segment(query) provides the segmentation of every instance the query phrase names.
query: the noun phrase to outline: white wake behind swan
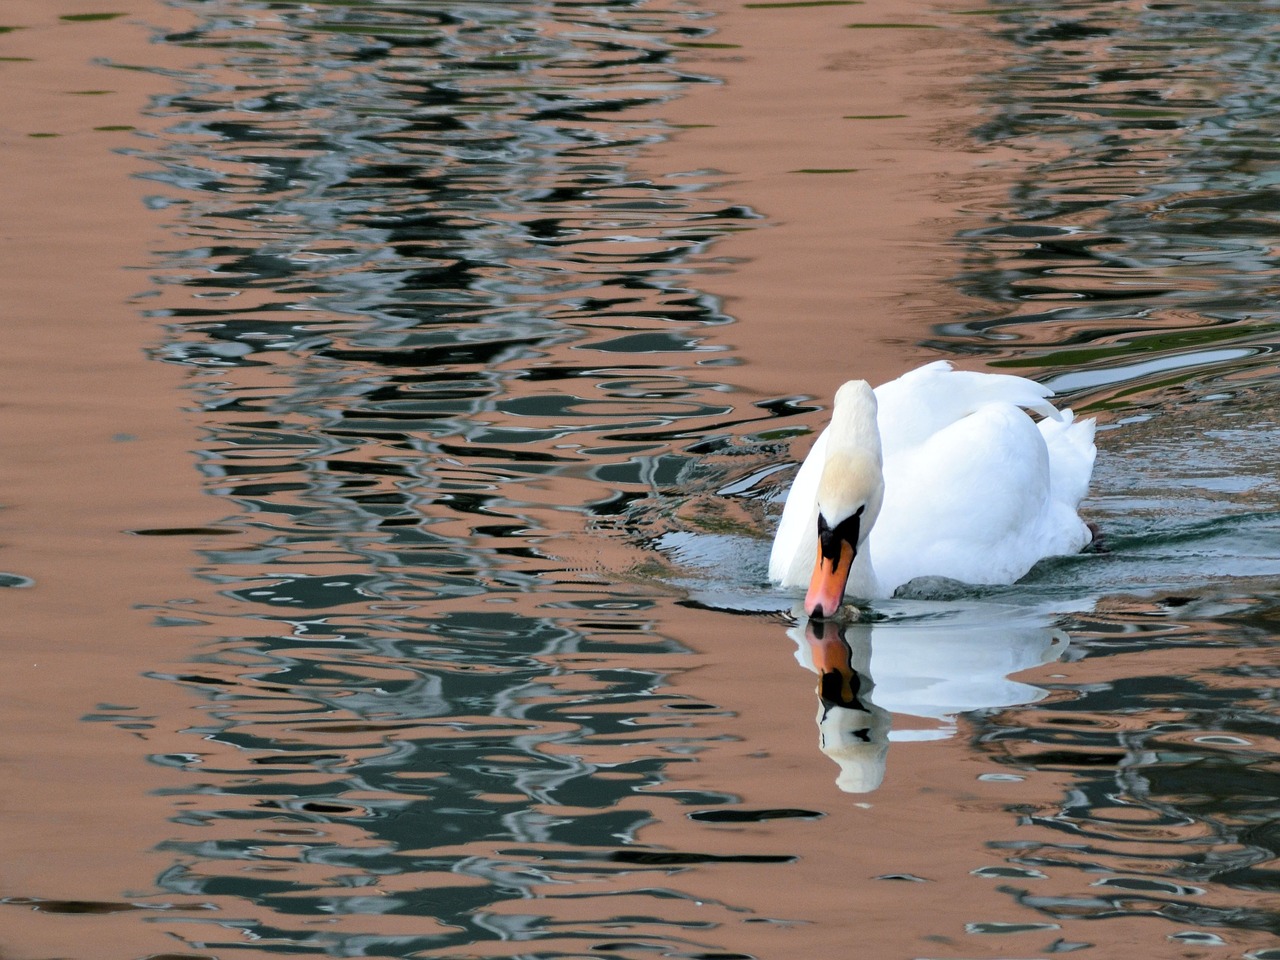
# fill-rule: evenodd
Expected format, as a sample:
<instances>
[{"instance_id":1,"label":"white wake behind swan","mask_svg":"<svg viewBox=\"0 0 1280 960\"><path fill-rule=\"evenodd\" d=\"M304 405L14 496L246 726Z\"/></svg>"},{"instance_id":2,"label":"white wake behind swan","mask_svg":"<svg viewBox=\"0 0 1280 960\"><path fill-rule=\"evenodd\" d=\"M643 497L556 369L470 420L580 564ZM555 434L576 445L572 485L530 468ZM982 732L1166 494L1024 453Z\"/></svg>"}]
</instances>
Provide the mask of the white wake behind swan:
<instances>
[{"instance_id":1,"label":"white wake behind swan","mask_svg":"<svg viewBox=\"0 0 1280 960\"><path fill-rule=\"evenodd\" d=\"M1092 533L1076 512L1086 492L1095 459L1094 420L1076 421L1070 409L1057 410L1047 400L1051 389L1016 376L956 371L945 361L935 361L873 390L865 381L849 381L838 390L829 425L818 438L793 481L772 548L769 576L785 587L808 586L804 610L812 617L834 616L846 594L859 599L887 598L900 585L920 576L938 576L978 584L1013 583L1043 557L1076 553L1090 542ZM1036 424L1023 407L1045 417Z\"/></svg>"}]
</instances>

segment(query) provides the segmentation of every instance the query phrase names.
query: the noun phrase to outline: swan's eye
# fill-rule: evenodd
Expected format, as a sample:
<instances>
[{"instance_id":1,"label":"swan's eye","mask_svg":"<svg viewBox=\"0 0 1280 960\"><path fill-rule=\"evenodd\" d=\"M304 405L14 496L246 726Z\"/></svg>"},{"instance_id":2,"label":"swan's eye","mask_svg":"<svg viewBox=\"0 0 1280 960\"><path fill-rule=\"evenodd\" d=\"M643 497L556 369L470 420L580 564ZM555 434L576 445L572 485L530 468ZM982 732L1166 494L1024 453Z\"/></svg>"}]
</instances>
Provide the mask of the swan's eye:
<instances>
[{"instance_id":1,"label":"swan's eye","mask_svg":"<svg viewBox=\"0 0 1280 960\"><path fill-rule=\"evenodd\" d=\"M832 528L820 511L818 517L817 529L822 556L834 563L839 558L840 542L847 542L856 551L859 540L860 520L866 505L859 507L854 513Z\"/></svg>"}]
</instances>

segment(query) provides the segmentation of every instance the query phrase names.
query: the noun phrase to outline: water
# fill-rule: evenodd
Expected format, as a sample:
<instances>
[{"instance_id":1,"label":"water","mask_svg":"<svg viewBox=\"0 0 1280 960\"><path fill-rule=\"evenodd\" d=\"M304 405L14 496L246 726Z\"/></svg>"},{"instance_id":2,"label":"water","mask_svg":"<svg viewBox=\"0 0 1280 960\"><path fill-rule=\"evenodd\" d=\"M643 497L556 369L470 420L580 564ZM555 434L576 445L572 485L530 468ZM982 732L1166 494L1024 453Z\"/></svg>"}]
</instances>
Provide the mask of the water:
<instances>
[{"instance_id":1,"label":"water","mask_svg":"<svg viewBox=\"0 0 1280 960\"><path fill-rule=\"evenodd\" d=\"M944 214L956 228L918 248L946 264L942 281L925 270L900 324L852 322L848 331L907 357L938 354L1040 377L1103 427L1089 514L1105 534L1101 550L1042 563L1019 585L896 598L844 629L801 624L763 574L778 500L827 400L806 381L775 389L786 360L746 305L714 293L769 268L741 252L790 242L799 227L757 200L779 194L698 161L697 129L682 145L671 117L734 83L733 18L776 32L784 15L909 63L930 29L842 30L880 16L858 6L739 11L719 20L691 3L184 2L135 10L142 22L62 23L88 37L151 39L127 55L95 46L101 76L144 74L158 88L120 142L163 229L123 305L146 321L149 352L116 380L177 373L162 419L190 424L193 457L99 505L136 544L103 608L132 611L137 648L115 627L121 663L13 707L10 718L74 741L109 745L102 787L10 804L8 833L74 837L55 859L5 878L0 950L50 957L113 942L122 956L773 957L837 951L875 957L1100 955L1278 957L1275 698L1280 532L1276 405L1274 5L1236 3L900 9L903 21L941 29L984 52L967 60L965 150L996 159ZM789 183L802 204L868 189L855 176L796 162ZM849 296L817 261L773 294L843 305ZM867 373L796 321L796 350L824 352L823 383ZM17 543L11 594L38 598L57 582ZM148 499L202 486L201 508L147 510ZM907 130L929 130L939 117L904 95ZM149 432L114 436L143 465ZM53 635L81 614L61 608L38 621ZM866 110L847 123L890 124L898 109ZM868 153L905 148L889 129ZM181 556L162 578L142 561ZM952 290L963 309L926 310Z\"/></svg>"}]
</instances>

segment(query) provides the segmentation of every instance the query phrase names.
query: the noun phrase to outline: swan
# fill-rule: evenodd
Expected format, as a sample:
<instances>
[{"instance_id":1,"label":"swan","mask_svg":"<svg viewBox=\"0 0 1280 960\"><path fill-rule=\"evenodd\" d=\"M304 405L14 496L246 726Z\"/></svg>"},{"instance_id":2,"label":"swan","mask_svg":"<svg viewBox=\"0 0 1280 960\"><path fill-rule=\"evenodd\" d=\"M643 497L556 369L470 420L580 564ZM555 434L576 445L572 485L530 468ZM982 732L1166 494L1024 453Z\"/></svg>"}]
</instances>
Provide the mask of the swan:
<instances>
[{"instance_id":1,"label":"swan","mask_svg":"<svg viewBox=\"0 0 1280 960\"><path fill-rule=\"evenodd\" d=\"M919 576L936 576L978 584L1013 583L1043 557L1076 553L1092 540L1092 532L1076 511L1086 492L1096 455L1094 419L1077 420L1069 409L1058 410L1047 400L1052 390L1022 377L954 370L948 361L933 361L875 389L857 379L838 389L829 423L802 464L790 488L771 551L769 576L783 587L807 586L804 613L815 618L835 616L845 595L865 600L891 596L896 588ZM1036 424L1023 408L1044 417Z\"/></svg>"}]
</instances>

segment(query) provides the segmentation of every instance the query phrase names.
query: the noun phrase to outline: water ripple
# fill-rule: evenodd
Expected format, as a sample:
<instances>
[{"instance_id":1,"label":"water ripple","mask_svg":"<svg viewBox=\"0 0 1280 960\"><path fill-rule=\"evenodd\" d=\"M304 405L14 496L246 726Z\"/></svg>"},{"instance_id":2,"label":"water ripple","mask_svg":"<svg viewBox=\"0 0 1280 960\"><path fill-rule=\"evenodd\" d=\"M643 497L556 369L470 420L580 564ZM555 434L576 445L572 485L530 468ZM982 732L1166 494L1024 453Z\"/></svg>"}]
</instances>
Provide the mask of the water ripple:
<instances>
[{"instance_id":1,"label":"water ripple","mask_svg":"<svg viewBox=\"0 0 1280 960\"><path fill-rule=\"evenodd\" d=\"M965 234L974 252L967 285L992 306L983 315L942 327L943 338L980 339L995 351L1003 341L1017 341L1019 354L1008 365L1070 368L1059 386L1091 398L1091 408L1120 406L1137 395L1163 398L1184 386L1198 393L1231 392L1275 377L1278 322L1272 292L1279 278L1273 246L1277 168L1274 70L1280 51L1271 32L1271 9L1227 2L1204 4L1100 4L1084 0L1055 7L992 9L1019 54L988 86L994 112L979 134L1020 154L1021 171L1008 206L996 212L991 225ZM1117 358L1144 357L1140 365L1117 365Z\"/></svg>"},{"instance_id":2,"label":"water ripple","mask_svg":"<svg viewBox=\"0 0 1280 960\"><path fill-rule=\"evenodd\" d=\"M1083 949L1081 921L1177 923L1178 945L1227 940L1252 949L1274 928L1274 673L1263 655L1275 632L1276 539L1274 385L1275 45L1266 5L1096 3L988 9L1011 54L986 90L991 106L978 138L1018 155L1013 191L954 243L970 253L962 283L984 306L935 330L934 345L1033 371L1109 425L1092 503L1106 548L1040 566L1025 583L933 605L901 599L838 637L795 631L798 659L818 676L818 742L766 749L788 680L766 658L789 600L764 585L762 527L788 477L789 444L819 413L804 395L742 403L748 381L722 305L699 289L695 263L719 238L763 223L704 170L640 177L632 161L669 132L656 118L665 102L708 80L683 66L674 51L709 37L707 16L692 7L632 2L345 0L254 5L179 0L195 27L156 38L201 60L152 111L167 127L138 148L172 227L144 305L164 332L152 355L189 373L200 477L229 515L209 527L135 530L195 537L194 595L152 602L158 625L200 638L196 654L150 675L191 695L176 717L107 704L85 718L146 738L151 762L180 777L165 793L173 821L157 895L97 901L6 898L29 910L140 914L194 950L396 956L732 956L767 928L792 932L886 880L958 904L982 884L1009 913L968 917L943 934L925 909L889 918L955 954L959 936L1002 937L1031 953ZM827 797L764 793L810 763L872 802L837 806ZM761 675L681 686L675 679L754 666ZM960 885L930 873L938 849L955 850ZM981 803L984 817L965 846L954 827ZM820 896L802 907L788 896L798 877ZM757 642L753 659L733 660L740 633ZM726 758L741 780L702 773ZM917 841L928 860L900 865Z\"/></svg>"}]
</instances>

